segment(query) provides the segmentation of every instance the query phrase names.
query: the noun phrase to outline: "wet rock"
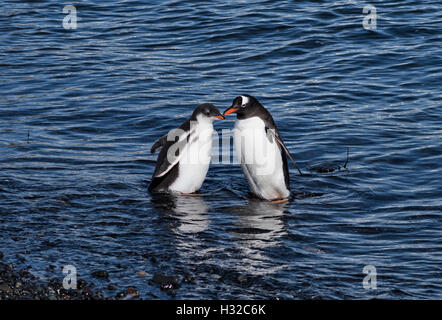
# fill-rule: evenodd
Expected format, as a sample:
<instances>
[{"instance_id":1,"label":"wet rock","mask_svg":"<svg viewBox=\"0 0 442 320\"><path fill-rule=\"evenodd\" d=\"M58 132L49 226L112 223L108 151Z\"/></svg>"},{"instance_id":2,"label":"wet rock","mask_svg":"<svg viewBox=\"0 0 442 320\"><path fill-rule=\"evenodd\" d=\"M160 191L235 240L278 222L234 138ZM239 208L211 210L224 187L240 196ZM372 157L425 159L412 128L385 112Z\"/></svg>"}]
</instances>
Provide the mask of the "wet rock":
<instances>
[{"instance_id":1,"label":"wet rock","mask_svg":"<svg viewBox=\"0 0 442 320\"><path fill-rule=\"evenodd\" d=\"M176 291L174 290L168 290L167 293L169 296L174 297L176 296Z\"/></svg>"},{"instance_id":2,"label":"wet rock","mask_svg":"<svg viewBox=\"0 0 442 320\"><path fill-rule=\"evenodd\" d=\"M57 241L53 241L45 240L43 242L42 240L42 245L50 248L57 246Z\"/></svg>"},{"instance_id":3,"label":"wet rock","mask_svg":"<svg viewBox=\"0 0 442 320\"><path fill-rule=\"evenodd\" d=\"M103 270L98 270L93 272L92 271L92 276L96 278L108 279L109 277L109 275L107 271Z\"/></svg>"},{"instance_id":4,"label":"wet rock","mask_svg":"<svg viewBox=\"0 0 442 320\"><path fill-rule=\"evenodd\" d=\"M195 279L189 274L185 274L184 279L183 277L183 282L186 283L195 284Z\"/></svg>"},{"instance_id":5,"label":"wet rock","mask_svg":"<svg viewBox=\"0 0 442 320\"><path fill-rule=\"evenodd\" d=\"M87 286L83 288L82 293L87 296L90 296L92 292L91 288L88 286Z\"/></svg>"},{"instance_id":6,"label":"wet rock","mask_svg":"<svg viewBox=\"0 0 442 320\"><path fill-rule=\"evenodd\" d=\"M135 289L137 288L132 287L128 287L126 290L127 295L126 295L125 299L132 299L138 297L139 297L139 291Z\"/></svg>"},{"instance_id":7,"label":"wet rock","mask_svg":"<svg viewBox=\"0 0 442 320\"><path fill-rule=\"evenodd\" d=\"M216 280L220 280L222 277L222 276L217 274L213 274L212 277L212 278Z\"/></svg>"},{"instance_id":8,"label":"wet rock","mask_svg":"<svg viewBox=\"0 0 442 320\"><path fill-rule=\"evenodd\" d=\"M23 278L33 279L35 278L30 272L25 269L22 269L18 271L18 275Z\"/></svg>"},{"instance_id":9,"label":"wet rock","mask_svg":"<svg viewBox=\"0 0 442 320\"><path fill-rule=\"evenodd\" d=\"M50 264L45 270L48 272L53 272L54 271L56 267L54 265Z\"/></svg>"},{"instance_id":10,"label":"wet rock","mask_svg":"<svg viewBox=\"0 0 442 320\"><path fill-rule=\"evenodd\" d=\"M29 267L16 272L12 264L8 265L0 262L0 300L8 299L49 300L90 300L103 299L103 294L99 291L93 291L90 287L86 287L82 290L64 289L62 285L62 280L55 277L46 282L44 282L34 276L27 271ZM79 282L81 287L83 283L79 280L77 283L77 288Z\"/></svg>"},{"instance_id":11,"label":"wet rock","mask_svg":"<svg viewBox=\"0 0 442 320\"><path fill-rule=\"evenodd\" d=\"M339 168L335 167L317 166L315 167L309 167L308 170L312 172L323 173L329 173L333 172Z\"/></svg>"},{"instance_id":12,"label":"wet rock","mask_svg":"<svg viewBox=\"0 0 442 320\"><path fill-rule=\"evenodd\" d=\"M78 279L77 284L77 289L81 289L80 290L86 287L87 283L84 279Z\"/></svg>"},{"instance_id":13,"label":"wet rock","mask_svg":"<svg viewBox=\"0 0 442 320\"><path fill-rule=\"evenodd\" d=\"M137 275L141 277L143 277L147 276L147 273L145 271L141 270L137 272Z\"/></svg>"},{"instance_id":14,"label":"wet rock","mask_svg":"<svg viewBox=\"0 0 442 320\"><path fill-rule=\"evenodd\" d=\"M155 283L159 284L161 289L164 290L178 289L179 285L178 277L165 275L159 273L155 273L153 279L151 280Z\"/></svg>"},{"instance_id":15,"label":"wet rock","mask_svg":"<svg viewBox=\"0 0 442 320\"><path fill-rule=\"evenodd\" d=\"M148 252L141 254L141 257L145 259L149 259L147 258L151 257L151 254Z\"/></svg>"},{"instance_id":16,"label":"wet rock","mask_svg":"<svg viewBox=\"0 0 442 320\"><path fill-rule=\"evenodd\" d=\"M115 286L115 285L111 283L107 285L107 289L111 291L114 291L116 287Z\"/></svg>"},{"instance_id":17,"label":"wet rock","mask_svg":"<svg viewBox=\"0 0 442 320\"><path fill-rule=\"evenodd\" d=\"M9 294L12 293L13 290L6 284L0 284L0 295L1 293L5 293Z\"/></svg>"},{"instance_id":18,"label":"wet rock","mask_svg":"<svg viewBox=\"0 0 442 320\"><path fill-rule=\"evenodd\" d=\"M138 295L139 293L138 289L137 291L136 288L132 287L128 287L126 290L128 294L133 295Z\"/></svg>"}]
</instances>

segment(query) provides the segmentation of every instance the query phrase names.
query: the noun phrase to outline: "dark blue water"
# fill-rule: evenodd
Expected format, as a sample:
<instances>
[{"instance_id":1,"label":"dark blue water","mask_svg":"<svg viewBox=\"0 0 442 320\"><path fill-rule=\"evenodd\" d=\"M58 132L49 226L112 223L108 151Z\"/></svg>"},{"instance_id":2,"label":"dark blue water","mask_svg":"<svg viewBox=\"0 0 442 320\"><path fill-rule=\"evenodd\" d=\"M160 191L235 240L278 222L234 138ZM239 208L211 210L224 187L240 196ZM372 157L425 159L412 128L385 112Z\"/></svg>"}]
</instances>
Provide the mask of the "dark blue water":
<instances>
[{"instance_id":1,"label":"dark blue water","mask_svg":"<svg viewBox=\"0 0 442 320\"><path fill-rule=\"evenodd\" d=\"M60 268L69 263L76 267L80 277L93 282L98 289L114 283L118 290L134 285L144 298L328 298L335 299L372 298L413 299L442 298L442 127L441 102L442 64L442 6L440 1L339 1L320 3L313 1L149 1L77 1L78 29L63 29L63 5L57 1L5 1L0 6L0 248L9 262L32 267L30 271L44 279L63 276ZM235 96L244 93L255 95L270 110L287 145L305 174L301 176L291 167L292 200L284 205L248 200L248 186L239 165L213 164L198 197L153 197L146 191L157 157L148 153L154 140L181 124L199 103L212 102L223 111ZM156 272L179 277L181 287L172 296L149 281ZM377 30L364 29L362 8L369 3L377 8ZM377 289L365 290L362 283L366 264L377 268ZM307 169L319 166L330 168L344 165L346 146L351 151L347 168L325 173ZM233 117L214 123L218 130L233 128ZM96 270L108 270L109 280L96 280L90 274ZM136 274L141 270L148 274L144 278Z\"/></svg>"}]
</instances>

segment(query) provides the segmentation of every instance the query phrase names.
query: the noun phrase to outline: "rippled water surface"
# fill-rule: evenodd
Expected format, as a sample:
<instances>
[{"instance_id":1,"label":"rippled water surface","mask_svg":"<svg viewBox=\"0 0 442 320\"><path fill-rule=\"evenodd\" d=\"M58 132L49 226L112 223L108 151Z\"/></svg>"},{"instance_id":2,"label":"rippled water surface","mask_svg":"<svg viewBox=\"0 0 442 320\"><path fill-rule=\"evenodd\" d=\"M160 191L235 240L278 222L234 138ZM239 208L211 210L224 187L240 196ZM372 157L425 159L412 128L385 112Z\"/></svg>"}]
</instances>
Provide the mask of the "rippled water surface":
<instances>
[{"instance_id":1,"label":"rippled water surface","mask_svg":"<svg viewBox=\"0 0 442 320\"><path fill-rule=\"evenodd\" d=\"M442 9L441 1L370 1L377 9L377 30L367 30L362 27L364 2L360 1L203 1L77 1L78 29L66 31L62 26L64 5L56 1L5 1L0 4L0 248L7 260L27 267L41 278L63 277L60 267L72 263L82 278L95 282L97 288L135 286L144 298L330 298L334 299L375 298L442 298L442 170L441 61ZM198 197L153 197L146 191L157 157L148 153L154 141L182 123L199 102L212 102L223 111L236 96L244 93L255 95L270 110L287 145L305 174L301 176L291 167L292 200L285 205L249 200L246 181L238 164L213 164ZM156 272L179 277L181 286L174 294L149 281ZM377 290L365 290L362 284L366 264L377 268ZM307 168L343 166L347 146L351 152L347 168L326 173ZM214 123L217 130L233 128L233 117ZM108 270L109 281L92 278L92 271ZM148 274L144 278L136 274L141 270ZM106 289L107 296L116 294Z\"/></svg>"}]
</instances>

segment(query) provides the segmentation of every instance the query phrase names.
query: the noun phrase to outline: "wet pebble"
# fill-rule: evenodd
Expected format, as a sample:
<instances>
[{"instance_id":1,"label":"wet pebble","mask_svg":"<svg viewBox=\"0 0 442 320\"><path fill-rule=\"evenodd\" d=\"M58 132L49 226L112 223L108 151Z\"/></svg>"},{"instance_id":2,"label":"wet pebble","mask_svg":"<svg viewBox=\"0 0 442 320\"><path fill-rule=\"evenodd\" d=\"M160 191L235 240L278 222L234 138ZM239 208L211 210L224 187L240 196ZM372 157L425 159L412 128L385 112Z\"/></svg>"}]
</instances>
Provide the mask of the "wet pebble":
<instances>
[{"instance_id":1,"label":"wet pebble","mask_svg":"<svg viewBox=\"0 0 442 320\"><path fill-rule=\"evenodd\" d=\"M221 275L216 274L212 274L212 278L216 280L217 280L221 279Z\"/></svg>"},{"instance_id":2,"label":"wet pebble","mask_svg":"<svg viewBox=\"0 0 442 320\"><path fill-rule=\"evenodd\" d=\"M107 289L110 291L114 291L116 287L115 286L115 285L111 283L107 285Z\"/></svg>"},{"instance_id":3,"label":"wet pebble","mask_svg":"<svg viewBox=\"0 0 442 320\"><path fill-rule=\"evenodd\" d=\"M132 287L128 287L126 290L127 294L130 298L134 298L139 296L139 292L136 288Z\"/></svg>"},{"instance_id":4,"label":"wet pebble","mask_svg":"<svg viewBox=\"0 0 442 320\"><path fill-rule=\"evenodd\" d=\"M77 284L77 289L82 289L86 287L87 283L84 279L78 279Z\"/></svg>"},{"instance_id":5,"label":"wet pebble","mask_svg":"<svg viewBox=\"0 0 442 320\"><path fill-rule=\"evenodd\" d=\"M167 293L169 296L174 297L176 296L176 291L174 290L168 290Z\"/></svg>"},{"instance_id":6,"label":"wet pebble","mask_svg":"<svg viewBox=\"0 0 442 320\"><path fill-rule=\"evenodd\" d=\"M53 272L54 271L56 267L54 265L50 264L46 269L47 272Z\"/></svg>"},{"instance_id":7,"label":"wet pebble","mask_svg":"<svg viewBox=\"0 0 442 320\"><path fill-rule=\"evenodd\" d=\"M195 279L189 274L185 274L183 280L184 283L195 284Z\"/></svg>"},{"instance_id":8,"label":"wet pebble","mask_svg":"<svg viewBox=\"0 0 442 320\"><path fill-rule=\"evenodd\" d=\"M248 281L246 280L248 280L246 276L242 275L238 276L238 280L240 283L244 283Z\"/></svg>"},{"instance_id":9,"label":"wet pebble","mask_svg":"<svg viewBox=\"0 0 442 320\"><path fill-rule=\"evenodd\" d=\"M62 280L55 277L44 283L26 270L31 268L29 267L16 272L13 265L0 262L0 300L10 299L18 300L16 299L49 300L78 300L103 299L103 294L99 291L93 291L90 287L86 287L82 290L65 289L62 284ZM81 285L82 281L77 282Z\"/></svg>"},{"instance_id":10,"label":"wet pebble","mask_svg":"<svg viewBox=\"0 0 442 320\"><path fill-rule=\"evenodd\" d=\"M143 277L147 276L147 273L145 271L141 270L137 272L137 275L141 277Z\"/></svg>"},{"instance_id":11,"label":"wet pebble","mask_svg":"<svg viewBox=\"0 0 442 320\"><path fill-rule=\"evenodd\" d=\"M109 275L107 271L103 270L99 270L92 272L92 276L96 278L100 278L107 279L109 278Z\"/></svg>"},{"instance_id":12,"label":"wet pebble","mask_svg":"<svg viewBox=\"0 0 442 320\"><path fill-rule=\"evenodd\" d=\"M153 279L151 280L155 283L159 284L161 289L164 290L178 289L179 285L178 277L174 276L170 276L158 273L155 273Z\"/></svg>"},{"instance_id":13,"label":"wet pebble","mask_svg":"<svg viewBox=\"0 0 442 320\"><path fill-rule=\"evenodd\" d=\"M2 292L6 293L8 294L12 292L12 289L6 284L0 284L0 296Z\"/></svg>"}]
</instances>

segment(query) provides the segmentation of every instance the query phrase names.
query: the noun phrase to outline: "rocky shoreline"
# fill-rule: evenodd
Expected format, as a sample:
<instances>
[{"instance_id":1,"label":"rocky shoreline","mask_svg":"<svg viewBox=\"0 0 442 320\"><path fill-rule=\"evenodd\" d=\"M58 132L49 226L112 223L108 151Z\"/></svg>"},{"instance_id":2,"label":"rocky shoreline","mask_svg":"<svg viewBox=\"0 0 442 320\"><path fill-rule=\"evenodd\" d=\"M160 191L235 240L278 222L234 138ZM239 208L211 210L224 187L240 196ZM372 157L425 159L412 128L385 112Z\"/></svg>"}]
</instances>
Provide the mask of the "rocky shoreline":
<instances>
[{"instance_id":1,"label":"rocky shoreline","mask_svg":"<svg viewBox=\"0 0 442 320\"><path fill-rule=\"evenodd\" d=\"M107 295L102 291L96 288L93 282L88 283L82 278L77 280L77 289L68 289L63 288L62 279L54 277L46 281L40 279L29 272L30 267L18 270L13 264L3 261L3 255L0 251L0 300L123 300L140 299L140 293L136 288L130 286L112 296ZM178 277L163 275L158 273L147 283L158 286L169 295L173 297L180 286ZM108 278L107 271L100 270L92 273L93 278ZM106 287L110 291L114 291L115 287L111 284ZM191 282L192 278L189 276L182 281L187 282ZM148 275L139 271L140 277Z\"/></svg>"},{"instance_id":2,"label":"rocky shoreline","mask_svg":"<svg viewBox=\"0 0 442 320\"><path fill-rule=\"evenodd\" d=\"M44 281L36 277L28 271L31 267L18 270L17 271L13 264L2 261L3 255L0 251L0 300L122 300L135 299L139 297L139 291L132 287L129 287L125 290L117 293L114 297L106 297L103 292L94 288L94 283L88 283L83 279L77 279L77 290L71 289L67 290L63 288L61 279L54 277L48 281Z\"/></svg>"},{"instance_id":3,"label":"rocky shoreline","mask_svg":"<svg viewBox=\"0 0 442 320\"><path fill-rule=\"evenodd\" d=\"M12 264L0 262L0 300L92 300L105 299L101 292L92 290L90 285L88 285L85 281L80 279L78 282L78 290L73 290L71 289L67 290L62 287L62 282L56 278L52 279L46 283L32 275L28 270L24 269L16 271Z\"/></svg>"}]
</instances>

